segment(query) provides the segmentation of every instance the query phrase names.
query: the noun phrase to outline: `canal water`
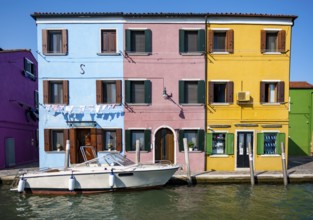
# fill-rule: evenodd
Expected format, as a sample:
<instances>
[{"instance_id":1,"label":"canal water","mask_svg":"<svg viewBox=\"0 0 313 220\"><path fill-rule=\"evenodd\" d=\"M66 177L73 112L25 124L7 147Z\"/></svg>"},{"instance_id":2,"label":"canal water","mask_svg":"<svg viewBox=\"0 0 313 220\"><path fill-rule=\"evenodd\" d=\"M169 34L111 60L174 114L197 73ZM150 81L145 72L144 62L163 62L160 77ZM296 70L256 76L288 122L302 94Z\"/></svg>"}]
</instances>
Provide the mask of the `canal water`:
<instances>
[{"instance_id":1,"label":"canal water","mask_svg":"<svg viewBox=\"0 0 313 220\"><path fill-rule=\"evenodd\" d=\"M147 220L186 219L190 220L205 219L313 219L313 184L296 184L290 185L286 188L282 185L257 185L253 187L249 185L235 185L198 185L190 187L186 186L167 186L163 188L154 190L105 193L101 194L87 195L54 196L22 195L9 191L8 186L0 186L0 216L1 220L8 219L91 219L138 220L142 219Z\"/></svg>"}]
</instances>

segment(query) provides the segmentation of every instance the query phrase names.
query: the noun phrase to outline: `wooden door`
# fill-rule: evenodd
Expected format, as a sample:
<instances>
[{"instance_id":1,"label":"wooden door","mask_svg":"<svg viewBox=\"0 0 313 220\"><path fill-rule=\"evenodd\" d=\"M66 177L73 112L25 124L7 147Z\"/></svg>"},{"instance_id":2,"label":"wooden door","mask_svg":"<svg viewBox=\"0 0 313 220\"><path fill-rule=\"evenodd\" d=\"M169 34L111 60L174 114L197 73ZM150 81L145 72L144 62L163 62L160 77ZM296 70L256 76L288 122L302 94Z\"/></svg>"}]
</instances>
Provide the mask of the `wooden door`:
<instances>
[{"instance_id":1,"label":"wooden door","mask_svg":"<svg viewBox=\"0 0 313 220\"><path fill-rule=\"evenodd\" d=\"M174 163L174 136L171 130L166 128L162 128L156 133L155 140L155 161L166 160L168 160Z\"/></svg>"}]
</instances>

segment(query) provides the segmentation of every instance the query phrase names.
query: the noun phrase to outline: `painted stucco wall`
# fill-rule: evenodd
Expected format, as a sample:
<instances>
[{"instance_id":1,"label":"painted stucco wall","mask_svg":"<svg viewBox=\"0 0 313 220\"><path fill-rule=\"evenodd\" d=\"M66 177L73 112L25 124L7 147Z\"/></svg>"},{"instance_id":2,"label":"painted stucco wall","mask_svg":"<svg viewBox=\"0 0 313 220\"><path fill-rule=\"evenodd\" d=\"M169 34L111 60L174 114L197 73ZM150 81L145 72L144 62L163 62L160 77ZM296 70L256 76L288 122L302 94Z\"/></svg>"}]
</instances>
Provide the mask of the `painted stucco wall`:
<instances>
[{"instance_id":1,"label":"painted stucco wall","mask_svg":"<svg viewBox=\"0 0 313 220\"><path fill-rule=\"evenodd\" d=\"M151 152L141 152L141 161L154 161L155 133L162 128L169 128L174 134L174 141L175 149L174 151L175 163L185 166L184 152L179 152L178 137L178 129L204 129L204 105L180 105L178 100L179 92L179 80L188 79L204 80L205 72L205 59L203 55L193 56L183 56L179 54L179 29L204 29L204 24L188 24L188 19L183 21L187 23L173 23L169 20L157 24L134 22L126 22L123 29L137 29L146 28L152 30L152 55L146 56L130 56L133 63L124 58L124 76L125 80L134 79L146 79L151 81L152 85L152 101L151 105L130 105L134 113L125 109L125 129L151 129ZM190 157L191 171L196 172L204 171L204 152L191 152ZM172 99L164 99L162 95L164 86L166 87L167 93L172 95ZM134 152L127 152L127 156L131 158L135 157ZM183 115L180 113L183 109Z\"/></svg>"},{"instance_id":2,"label":"painted stucco wall","mask_svg":"<svg viewBox=\"0 0 313 220\"><path fill-rule=\"evenodd\" d=\"M0 52L0 103L1 107L0 122L0 169L5 168L6 162L6 149L5 145L7 138L14 138L15 146L15 165L20 165L36 161L38 161L37 132L37 122L27 118L25 111L28 107L35 108L35 104L34 93L37 88L37 80L34 81L24 76L24 56L35 65L36 72L37 74L37 62L36 60L30 51L22 50L17 50L10 52ZM19 105L19 103L26 104L23 106Z\"/></svg>"},{"instance_id":3,"label":"painted stucco wall","mask_svg":"<svg viewBox=\"0 0 313 220\"><path fill-rule=\"evenodd\" d=\"M296 156L310 156L312 151L311 148L313 122L312 120L313 112L312 107L313 99L312 92L313 94L313 89L290 89L290 107L289 118L290 122L289 129L289 155Z\"/></svg>"},{"instance_id":4,"label":"painted stucco wall","mask_svg":"<svg viewBox=\"0 0 313 220\"><path fill-rule=\"evenodd\" d=\"M77 23L71 22L63 21L58 24L41 22L37 24L38 51L41 53L38 57L39 67L39 99L41 104L43 103L43 80L69 80L69 106L73 106L72 113L61 112L57 113L48 109L46 105L40 106L39 142L40 148L40 167L64 166L64 152L44 152L44 129L50 129L55 128L68 129L70 128L66 121L95 121L97 124L97 128L119 128L123 129L124 119L124 111L123 106L115 106L105 110L101 111L101 114L97 114L93 111L96 104L96 80L123 80L123 59L122 55L106 56L101 56L96 53L101 53L101 29L116 29L117 37L117 51L122 50L123 46L123 33L122 24L117 23L113 23L107 20L103 21L97 21L89 23L88 20L81 19ZM64 56L45 56L42 52L42 29L68 29L68 54ZM79 110L81 105L86 107L84 111Z\"/></svg>"},{"instance_id":5,"label":"painted stucco wall","mask_svg":"<svg viewBox=\"0 0 313 220\"><path fill-rule=\"evenodd\" d=\"M234 85L234 102L226 105L210 104L207 107L207 118L208 128L211 125L228 125L231 127L223 128L213 128L214 132L226 132L234 134L234 155L228 155L224 157L217 158L208 154L206 158L207 161L206 170L236 170L237 132L248 131L253 132L254 136L253 140L254 164L256 170L281 170L281 156L277 155L270 156L256 155L257 137L257 133L267 131L281 132L286 134L286 138L285 143L288 144L287 140L288 134L288 110L290 61L291 33L291 26L285 25L278 25L254 24L230 24L208 24L208 30L215 29L233 29L234 33L234 53L228 54L208 54L208 68L207 77L208 81L221 81L226 80L233 81ZM260 50L261 40L260 36L263 29L274 29L286 31L286 53L276 54L262 54ZM285 103L277 104L260 104L260 83L262 80L273 81L282 81L285 83L284 94ZM249 91L251 98L249 102L245 104L239 104L237 101L237 93L241 91ZM265 128L265 125L273 125L278 123L280 126L273 128ZM236 124L256 124L256 126L246 127L244 125L236 126ZM209 130L206 132L210 133L213 131ZM288 146L285 146L287 152Z\"/></svg>"}]
</instances>

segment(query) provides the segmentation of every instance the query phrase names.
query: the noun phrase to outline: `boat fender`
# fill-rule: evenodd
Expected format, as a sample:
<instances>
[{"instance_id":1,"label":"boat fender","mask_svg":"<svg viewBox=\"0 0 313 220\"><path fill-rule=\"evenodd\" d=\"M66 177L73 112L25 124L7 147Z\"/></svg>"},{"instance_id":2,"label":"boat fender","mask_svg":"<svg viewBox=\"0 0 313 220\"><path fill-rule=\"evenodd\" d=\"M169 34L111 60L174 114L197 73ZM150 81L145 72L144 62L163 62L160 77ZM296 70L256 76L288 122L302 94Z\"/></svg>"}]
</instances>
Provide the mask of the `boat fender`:
<instances>
[{"instance_id":1,"label":"boat fender","mask_svg":"<svg viewBox=\"0 0 313 220\"><path fill-rule=\"evenodd\" d=\"M24 191L25 187L25 183L26 181L24 177L21 177L18 184L18 192L20 193Z\"/></svg>"},{"instance_id":2,"label":"boat fender","mask_svg":"<svg viewBox=\"0 0 313 220\"><path fill-rule=\"evenodd\" d=\"M112 169L110 174L109 175L109 185L112 189L114 185L115 177L113 171L113 169Z\"/></svg>"},{"instance_id":3,"label":"boat fender","mask_svg":"<svg viewBox=\"0 0 313 220\"><path fill-rule=\"evenodd\" d=\"M75 181L76 181L73 175L73 173L70 178L68 183L68 187L69 191L74 191L75 187Z\"/></svg>"}]
</instances>

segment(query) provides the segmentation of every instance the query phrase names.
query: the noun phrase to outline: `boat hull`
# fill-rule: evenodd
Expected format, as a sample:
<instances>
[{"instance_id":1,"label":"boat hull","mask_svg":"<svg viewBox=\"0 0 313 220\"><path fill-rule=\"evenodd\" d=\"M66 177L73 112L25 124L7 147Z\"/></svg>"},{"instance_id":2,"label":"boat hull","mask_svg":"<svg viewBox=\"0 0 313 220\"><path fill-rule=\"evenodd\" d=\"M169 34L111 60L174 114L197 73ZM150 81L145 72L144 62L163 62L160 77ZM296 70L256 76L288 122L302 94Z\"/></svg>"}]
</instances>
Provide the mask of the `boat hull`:
<instances>
[{"instance_id":1,"label":"boat hull","mask_svg":"<svg viewBox=\"0 0 313 220\"><path fill-rule=\"evenodd\" d=\"M27 192L43 194L62 194L93 193L119 190L142 189L158 187L165 185L178 169L178 166L172 166L156 169L147 169L135 168L127 170L109 169L105 170L101 168L97 169L88 169L76 170L74 169L66 171L48 172L29 174L25 174L23 177L25 181L25 186L24 191ZM72 187L69 186L71 178L74 178L73 185ZM74 188L74 190L69 190L70 188ZM112 174L113 176L113 185L112 182Z\"/></svg>"}]
</instances>

